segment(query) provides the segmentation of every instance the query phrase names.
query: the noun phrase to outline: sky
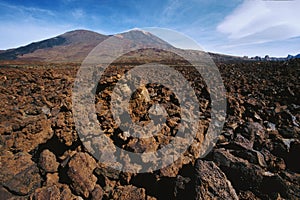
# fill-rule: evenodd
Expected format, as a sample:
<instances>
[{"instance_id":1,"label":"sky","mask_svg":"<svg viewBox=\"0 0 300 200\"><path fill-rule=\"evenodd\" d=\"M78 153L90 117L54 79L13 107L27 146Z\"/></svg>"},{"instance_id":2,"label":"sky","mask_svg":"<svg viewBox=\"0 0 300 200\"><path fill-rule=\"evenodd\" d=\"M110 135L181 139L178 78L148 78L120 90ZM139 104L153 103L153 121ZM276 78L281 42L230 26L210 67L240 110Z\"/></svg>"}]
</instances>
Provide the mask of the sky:
<instances>
[{"instance_id":1,"label":"sky","mask_svg":"<svg viewBox=\"0 0 300 200\"><path fill-rule=\"evenodd\" d=\"M133 28L154 27L166 28L177 31L193 39L206 51L241 56L268 56L285 57L289 54L295 55L300 53L300 0L289 1L285 0L205 0L149 0L145 1L141 0L54 0L50 1L32 0L16 0L6 1L0 0L0 50L14 48L34 42L56 36L68 31L78 29L85 29L104 34L113 34L123 32Z\"/></svg>"}]
</instances>

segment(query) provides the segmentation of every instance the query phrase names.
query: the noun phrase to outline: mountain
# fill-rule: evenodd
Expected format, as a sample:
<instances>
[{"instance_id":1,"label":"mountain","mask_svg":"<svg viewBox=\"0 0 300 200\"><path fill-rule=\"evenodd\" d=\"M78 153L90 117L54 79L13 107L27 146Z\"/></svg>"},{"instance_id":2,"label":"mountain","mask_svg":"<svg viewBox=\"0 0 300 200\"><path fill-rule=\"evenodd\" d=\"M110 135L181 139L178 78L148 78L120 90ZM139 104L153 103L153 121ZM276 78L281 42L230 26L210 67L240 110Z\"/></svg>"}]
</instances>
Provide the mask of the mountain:
<instances>
[{"instance_id":1,"label":"mountain","mask_svg":"<svg viewBox=\"0 0 300 200\"><path fill-rule=\"evenodd\" d=\"M293 55L289 55L287 56L287 60L298 58L299 59L300 58L300 54L298 54L294 56Z\"/></svg>"},{"instance_id":2,"label":"mountain","mask_svg":"<svg viewBox=\"0 0 300 200\"><path fill-rule=\"evenodd\" d=\"M45 62L82 62L83 60L93 48L97 46L98 44L111 36L105 35L100 34L95 32L84 30L74 30L52 38L37 42L35 42L25 46L0 52L0 60L32 61ZM124 48L128 48L138 44L140 45L147 44L152 44L155 46L166 49L174 47L157 37L148 32L137 30L133 30L128 32L120 34L115 35L115 36L123 38L126 44Z\"/></svg>"},{"instance_id":3,"label":"mountain","mask_svg":"<svg viewBox=\"0 0 300 200\"><path fill-rule=\"evenodd\" d=\"M95 32L84 30L76 30L74 31L70 31L56 37L37 42L35 42L25 46L0 52L0 60L26 60L46 62L53 62L80 61L99 43L109 37Z\"/></svg>"},{"instance_id":4,"label":"mountain","mask_svg":"<svg viewBox=\"0 0 300 200\"><path fill-rule=\"evenodd\" d=\"M30 62L39 62L62 63L70 62L75 63L81 63L84 59L97 45L106 39L113 36L113 35L105 35L86 30L74 30L55 37L37 42L34 42L28 45L17 48L5 50L0 50L0 61L9 63L12 61L17 63ZM131 30L131 31L114 35L114 36L118 37L123 39L123 48L128 49L137 45L140 47L147 47L150 45L156 47L159 49L174 49L174 47L165 41L150 33L140 30ZM258 57L258 56L250 58L233 56L214 53L209 53L209 54L215 62L224 62L247 61L283 61L298 58L300 58L300 54L294 56L290 55L284 58L278 58L266 56L265 58ZM142 50L134 54L130 54L124 60L132 62L139 62L142 60L147 60L150 58L153 60L160 60L163 56L167 56L169 58L173 58L174 55L169 54L160 50L151 51L147 50ZM187 53L195 54L195 50L181 50ZM204 52L196 51L196 54L200 54ZM109 46L105 48L111 48Z\"/></svg>"}]
</instances>

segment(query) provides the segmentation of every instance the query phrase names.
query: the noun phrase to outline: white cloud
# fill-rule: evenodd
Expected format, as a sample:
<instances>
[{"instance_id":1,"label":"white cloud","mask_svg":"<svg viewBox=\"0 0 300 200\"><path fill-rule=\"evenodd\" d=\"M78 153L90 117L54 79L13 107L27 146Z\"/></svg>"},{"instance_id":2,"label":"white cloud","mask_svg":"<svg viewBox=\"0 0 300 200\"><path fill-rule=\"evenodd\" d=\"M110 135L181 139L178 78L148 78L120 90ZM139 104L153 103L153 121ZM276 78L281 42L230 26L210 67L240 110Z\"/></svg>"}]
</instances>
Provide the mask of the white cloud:
<instances>
[{"instance_id":1,"label":"white cloud","mask_svg":"<svg viewBox=\"0 0 300 200\"><path fill-rule=\"evenodd\" d=\"M85 16L85 12L81 9L76 9L71 12L71 13L74 18L77 19L83 18Z\"/></svg>"},{"instance_id":2,"label":"white cloud","mask_svg":"<svg viewBox=\"0 0 300 200\"><path fill-rule=\"evenodd\" d=\"M8 4L6 3L0 2L0 7L1 5L2 9L4 8L8 9L12 12L17 12L23 14L44 14L52 16L56 15L55 14L55 13L51 11L46 9L42 9L37 7L28 7L19 5L17 6L12 4Z\"/></svg>"},{"instance_id":3,"label":"white cloud","mask_svg":"<svg viewBox=\"0 0 300 200\"><path fill-rule=\"evenodd\" d=\"M173 1L169 1L168 4L164 10L163 9L162 15L168 17L173 17L174 13L176 13L177 9L181 8L180 7L180 2L177 0L171 0Z\"/></svg>"},{"instance_id":4,"label":"white cloud","mask_svg":"<svg viewBox=\"0 0 300 200\"><path fill-rule=\"evenodd\" d=\"M300 17L300 0L290 1L270 1L250 0L246 0L239 6L218 25L217 30L222 33L227 34L233 45L237 45L254 44L286 39L294 37L300 36L300 25L299 21Z\"/></svg>"}]
</instances>

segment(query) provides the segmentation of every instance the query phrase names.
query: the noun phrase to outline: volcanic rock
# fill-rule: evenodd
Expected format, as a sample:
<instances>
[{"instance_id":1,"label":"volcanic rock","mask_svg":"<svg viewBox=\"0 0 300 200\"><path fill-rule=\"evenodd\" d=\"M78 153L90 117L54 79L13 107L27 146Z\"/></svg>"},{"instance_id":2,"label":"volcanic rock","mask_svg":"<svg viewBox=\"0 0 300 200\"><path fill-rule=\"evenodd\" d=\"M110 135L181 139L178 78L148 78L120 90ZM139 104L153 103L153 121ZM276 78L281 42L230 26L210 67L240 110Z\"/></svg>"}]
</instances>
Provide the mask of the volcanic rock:
<instances>
[{"instance_id":1,"label":"volcanic rock","mask_svg":"<svg viewBox=\"0 0 300 200\"><path fill-rule=\"evenodd\" d=\"M68 164L69 168L68 171L68 175L72 181L71 186L75 191L78 195L82 195L86 198L89 197L90 193L93 191L96 184L97 179L95 175L93 175L93 172L96 167L97 166L95 161L91 156L86 153L83 153L79 152L72 157Z\"/></svg>"},{"instance_id":2,"label":"volcanic rock","mask_svg":"<svg viewBox=\"0 0 300 200\"><path fill-rule=\"evenodd\" d=\"M199 159L196 163L196 198L194 199L233 199L237 200L239 198L238 197L234 189L231 184L227 179L226 175L220 170L214 162L210 161L203 161Z\"/></svg>"}]
</instances>

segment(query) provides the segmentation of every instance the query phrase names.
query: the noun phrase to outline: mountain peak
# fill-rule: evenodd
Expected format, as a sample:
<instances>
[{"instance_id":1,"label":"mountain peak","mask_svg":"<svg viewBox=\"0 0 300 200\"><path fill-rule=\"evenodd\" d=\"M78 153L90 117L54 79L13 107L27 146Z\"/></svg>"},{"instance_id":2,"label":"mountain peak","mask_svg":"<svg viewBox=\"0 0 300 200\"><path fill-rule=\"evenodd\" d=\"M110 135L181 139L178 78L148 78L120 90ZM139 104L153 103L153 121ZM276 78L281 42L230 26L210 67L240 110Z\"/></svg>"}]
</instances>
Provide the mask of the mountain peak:
<instances>
[{"instance_id":1,"label":"mountain peak","mask_svg":"<svg viewBox=\"0 0 300 200\"><path fill-rule=\"evenodd\" d=\"M139 34L140 32L140 34L149 35L153 35L149 32L144 30L138 29L134 29L127 32L135 33Z\"/></svg>"},{"instance_id":2,"label":"mountain peak","mask_svg":"<svg viewBox=\"0 0 300 200\"><path fill-rule=\"evenodd\" d=\"M82 29L77 29L75 30L74 30L66 32L60 36L65 36L80 35L104 35L93 31Z\"/></svg>"},{"instance_id":3,"label":"mountain peak","mask_svg":"<svg viewBox=\"0 0 300 200\"><path fill-rule=\"evenodd\" d=\"M80 29L78 30L73 30L49 39L37 42L35 42L25 46L0 52L0 60L26 60L48 62L81 62L88 54L88 53L100 43L111 36L100 34L99 33L87 30ZM135 29L127 32L115 35L115 36L126 39L128 45L126 48L130 46L134 46L137 44L144 47L156 47L162 49L174 48L173 46L154 35L148 32L139 29Z\"/></svg>"},{"instance_id":4,"label":"mountain peak","mask_svg":"<svg viewBox=\"0 0 300 200\"><path fill-rule=\"evenodd\" d=\"M76 43L89 42L93 41L95 42L97 41L98 43L102 41L108 37L108 36L91 31L87 30L79 29L80 30L76 30L70 31L58 36L58 37L62 37L65 38L68 43Z\"/></svg>"}]
</instances>

